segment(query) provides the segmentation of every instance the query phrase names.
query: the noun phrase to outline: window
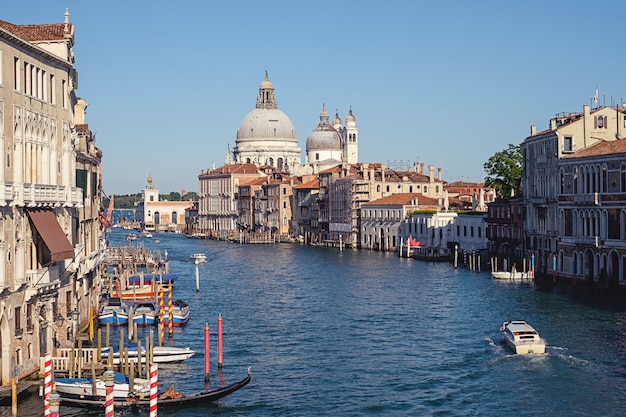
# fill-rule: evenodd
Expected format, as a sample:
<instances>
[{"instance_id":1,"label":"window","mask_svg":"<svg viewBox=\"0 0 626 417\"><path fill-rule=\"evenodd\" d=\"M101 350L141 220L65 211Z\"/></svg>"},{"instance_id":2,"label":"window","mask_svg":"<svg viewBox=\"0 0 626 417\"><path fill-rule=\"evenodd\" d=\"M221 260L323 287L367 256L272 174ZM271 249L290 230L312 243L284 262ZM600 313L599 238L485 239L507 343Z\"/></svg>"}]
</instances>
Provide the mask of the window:
<instances>
[{"instance_id":1,"label":"window","mask_svg":"<svg viewBox=\"0 0 626 417\"><path fill-rule=\"evenodd\" d=\"M316 153L315 156L315 160L318 161L319 159L319 153Z\"/></svg>"},{"instance_id":2,"label":"window","mask_svg":"<svg viewBox=\"0 0 626 417\"><path fill-rule=\"evenodd\" d=\"M67 87L67 82L66 80L62 80L62 106L63 108L67 108L67 98L68 94Z\"/></svg>"},{"instance_id":3,"label":"window","mask_svg":"<svg viewBox=\"0 0 626 417\"><path fill-rule=\"evenodd\" d=\"M569 136L565 136L563 140L563 152L565 153L569 153L573 152L573 137Z\"/></svg>"}]
</instances>

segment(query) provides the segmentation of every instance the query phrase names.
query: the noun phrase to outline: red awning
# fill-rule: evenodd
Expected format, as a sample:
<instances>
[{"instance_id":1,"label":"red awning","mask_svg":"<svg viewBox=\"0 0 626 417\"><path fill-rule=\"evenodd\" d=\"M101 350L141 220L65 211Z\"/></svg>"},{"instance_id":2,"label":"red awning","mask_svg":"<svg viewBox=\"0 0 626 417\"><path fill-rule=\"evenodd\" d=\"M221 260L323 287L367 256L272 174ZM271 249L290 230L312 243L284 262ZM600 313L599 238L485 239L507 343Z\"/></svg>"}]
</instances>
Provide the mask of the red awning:
<instances>
[{"instance_id":1,"label":"red awning","mask_svg":"<svg viewBox=\"0 0 626 417\"><path fill-rule=\"evenodd\" d=\"M74 250L72 245L67 238L61 227L57 221L54 211L39 209L27 210L28 215L32 221L35 227L43 239L51 254L51 261L54 262L66 259L72 259L74 256Z\"/></svg>"}]
</instances>

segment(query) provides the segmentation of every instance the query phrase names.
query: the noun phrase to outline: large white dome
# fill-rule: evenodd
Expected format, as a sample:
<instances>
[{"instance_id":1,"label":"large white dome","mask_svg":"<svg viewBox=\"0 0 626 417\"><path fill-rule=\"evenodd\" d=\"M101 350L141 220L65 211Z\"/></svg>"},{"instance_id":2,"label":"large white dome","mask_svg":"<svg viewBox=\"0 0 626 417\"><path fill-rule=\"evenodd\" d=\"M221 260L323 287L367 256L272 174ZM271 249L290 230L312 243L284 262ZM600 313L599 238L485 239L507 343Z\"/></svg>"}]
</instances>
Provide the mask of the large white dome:
<instances>
[{"instance_id":1,"label":"large white dome","mask_svg":"<svg viewBox=\"0 0 626 417\"><path fill-rule=\"evenodd\" d=\"M297 143L297 138L294 126L288 116L279 109L255 108L244 117L239 126L236 141L237 143L249 141L281 141Z\"/></svg>"}]
</instances>

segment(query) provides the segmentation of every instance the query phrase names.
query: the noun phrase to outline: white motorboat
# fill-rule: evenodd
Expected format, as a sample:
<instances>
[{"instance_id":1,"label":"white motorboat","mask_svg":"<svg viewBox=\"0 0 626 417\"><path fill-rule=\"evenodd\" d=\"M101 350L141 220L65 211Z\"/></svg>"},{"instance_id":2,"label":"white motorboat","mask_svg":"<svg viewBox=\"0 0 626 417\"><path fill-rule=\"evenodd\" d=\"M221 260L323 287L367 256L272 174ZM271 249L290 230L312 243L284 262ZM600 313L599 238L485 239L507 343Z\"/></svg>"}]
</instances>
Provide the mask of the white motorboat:
<instances>
[{"instance_id":1,"label":"white motorboat","mask_svg":"<svg viewBox=\"0 0 626 417\"><path fill-rule=\"evenodd\" d=\"M544 354L546 345L545 340L541 338L536 330L526 322L521 320L505 321L501 328L506 342L516 354Z\"/></svg>"},{"instance_id":2,"label":"white motorboat","mask_svg":"<svg viewBox=\"0 0 626 417\"><path fill-rule=\"evenodd\" d=\"M195 351L188 347L184 348L161 346L153 346L153 363L176 363L181 362L189 358L195 354ZM138 350L136 344L128 344L124 349L128 348L128 354L129 362L133 363L137 363L138 359ZM119 364L119 347L115 347L113 350L113 364ZM107 362L110 351L108 347L102 348L102 360ZM141 353L141 362L146 363L146 352L145 347L142 346Z\"/></svg>"},{"instance_id":3,"label":"white motorboat","mask_svg":"<svg viewBox=\"0 0 626 417\"><path fill-rule=\"evenodd\" d=\"M529 272L520 272L516 270L515 265L510 271L492 271L492 275L494 279L505 280L528 280L532 278L531 273Z\"/></svg>"},{"instance_id":4,"label":"white motorboat","mask_svg":"<svg viewBox=\"0 0 626 417\"><path fill-rule=\"evenodd\" d=\"M190 256L191 261L201 263L205 263L207 262L207 258L205 254L203 253L195 253Z\"/></svg>"},{"instance_id":5,"label":"white motorboat","mask_svg":"<svg viewBox=\"0 0 626 417\"><path fill-rule=\"evenodd\" d=\"M496 271L492 272L492 276L494 279L505 280L529 280L531 277L529 272L521 272L513 270L509 272L505 271Z\"/></svg>"},{"instance_id":6,"label":"white motorboat","mask_svg":"<svg viewBox=\"0 0 626 417\"><path fill-rule=\"evenodd\" d=\"M149 396L150 390L150 385L149 380L141 378L134 378L133 390L130 390L130 382L128 377L118 372L115 372L114 385L114 398L125 399L131 394L137 397L145 397ZM55 378L56 391L64 395L80 397L93 397L93 384L91 378ZM96 378L96 396L101 397L106 397L106 388L103 375Z\"/></svg>"}]
</instances>

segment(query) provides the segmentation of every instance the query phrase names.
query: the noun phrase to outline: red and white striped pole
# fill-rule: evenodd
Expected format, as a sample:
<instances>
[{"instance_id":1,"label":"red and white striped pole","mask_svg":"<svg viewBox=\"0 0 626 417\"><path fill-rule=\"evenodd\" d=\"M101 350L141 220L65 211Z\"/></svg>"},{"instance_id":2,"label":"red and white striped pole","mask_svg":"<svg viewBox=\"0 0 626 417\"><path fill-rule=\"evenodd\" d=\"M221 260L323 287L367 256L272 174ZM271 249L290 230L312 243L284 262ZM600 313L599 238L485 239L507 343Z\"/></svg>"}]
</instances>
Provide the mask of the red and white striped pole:
<instances>
[{"instance_id":1,"label":"red and white striped pole","mask_svg":"<svg viewBox=\"0 0 626 417\"><path fill-rule=\"evenodd\" d=\"M114 417L114 382L115 372L109 370L104 373L105 385L106 389L105 410L105 417Z\"/></svg>"},{"instance_id":2,"label":"red and white striped pole","mask_svg":"<svg viewBox=\"0 0 626 417\"><path fill-rule=\"evenodd\" d=\"M45 352L44 357L44 390L43 394L44 404L44 416L46 417L50 416L50 407L49 398L51 394L52 390L52 365L51 354Z\"/></svg>"},{"instance_id":3,"label":"red and white striped pole","mask_svg":"<svg viewBox=\"0 0 626 417\"><path fill-rule=\"evenodd\" d=\"M150 363L150 398L149 413L150 417L157 417L158 392L158 365L155 363Z\"/></svg>"},{"instance_id":4,"label":"red and white striped pole","mask_svg":"<svg viewBox=\"0 0 626 417\"><path fill-rule=\"evenodd\" d=\"M210 379L210 349L209 345L210 337L210 329L208 323L206 323L204 331L204 362L205 382L208 382Z\"/></svg>"},{"instance_id":5,"label":"red and white striped pole","mask_svg":"<svg viewBox=\"0 0 626 417\"><path fill-rule=\"evenodd\" d=\"M222 319L221 312L218 316L218 369L222 369Z\"/></svg>"}]
</instances>

